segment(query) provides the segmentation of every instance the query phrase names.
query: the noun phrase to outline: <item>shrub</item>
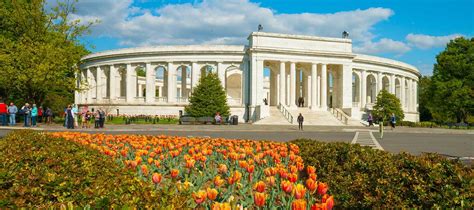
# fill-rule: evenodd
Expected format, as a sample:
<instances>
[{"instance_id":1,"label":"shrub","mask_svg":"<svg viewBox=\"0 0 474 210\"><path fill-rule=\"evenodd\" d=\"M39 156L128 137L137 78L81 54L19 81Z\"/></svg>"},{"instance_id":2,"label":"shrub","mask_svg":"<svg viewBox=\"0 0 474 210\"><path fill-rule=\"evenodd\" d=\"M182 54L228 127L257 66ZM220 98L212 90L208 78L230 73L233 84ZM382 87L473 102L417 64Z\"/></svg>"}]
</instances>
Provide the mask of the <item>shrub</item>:
<instances>
[{"instance_id":1,"label":"shrub","mask_svg":"<svg viewBox=\"0 0 474 210\"><path fill-rule=\"evenodd\" d=\"M213 117L218 111L224 118L230 115L230 109L227 103L227 96L221 82L218 77L216 73L209 73L201 76L198 84L192 93L189 99L189 105L185 107L185 112L193 117Z\"/></svg>"},{"instance_id":2,"label":"shrub","mask_svg":"<svg viewBox=\"0 0 474 210\"><path fill-rule=\"evenodd\" d=\"M149 207L156 207L159 203L162 207L171 206L178 207L182 205L182 197L175 195L172 189L155 190L153 185L136 177L134 173L121 167L112 159L95 150L84 147L76 143L35 132L27 131L11 132L7 137L0 140L0 207L29 207L42 208L64 204L76 206L89 206L95 208L110 208L126 206Z\"/></svg>"},{"instance_id":3,"label":"shrub","mask_svg":"<svg viewBox=\"0 0 474 210\"><path fill-rule=\"evenodd\" d=\"M333 194L338 206L345 208L384 208L417 207L421 208L446 207L472 207L473 194L471 190L473 183L473 170L456 161L452 161L435 154L426 154L415 156L404 153L394 154L365 147L343 143L324 143L311 140L300 139L290 142L299 146L301 156L304 160L305 164L314 165L317 169L319 180L329 183L329 193Z\"/></svg>"}]
</instances>

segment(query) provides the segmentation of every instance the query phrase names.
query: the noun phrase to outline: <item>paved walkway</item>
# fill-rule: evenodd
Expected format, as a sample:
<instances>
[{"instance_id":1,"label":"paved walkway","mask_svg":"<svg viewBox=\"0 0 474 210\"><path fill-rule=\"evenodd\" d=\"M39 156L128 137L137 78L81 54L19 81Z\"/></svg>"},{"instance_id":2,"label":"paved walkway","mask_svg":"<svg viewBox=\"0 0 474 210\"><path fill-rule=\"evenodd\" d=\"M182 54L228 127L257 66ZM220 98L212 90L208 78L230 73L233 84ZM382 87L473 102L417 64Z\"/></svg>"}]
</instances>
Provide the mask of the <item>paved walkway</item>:
<instances>
[{"instance_id":1,"label":"paved walkway","mask_svg":"<svg viewBox=\"0 0 474 210\"><path fill-rule=\"evenodd\" d=\"M374 149L384 150L382 147L373 135L372 132L373 131L360 131L356 132L351 144L359 144L363 146L368 146Z\"/></svg>"}]
</instances>

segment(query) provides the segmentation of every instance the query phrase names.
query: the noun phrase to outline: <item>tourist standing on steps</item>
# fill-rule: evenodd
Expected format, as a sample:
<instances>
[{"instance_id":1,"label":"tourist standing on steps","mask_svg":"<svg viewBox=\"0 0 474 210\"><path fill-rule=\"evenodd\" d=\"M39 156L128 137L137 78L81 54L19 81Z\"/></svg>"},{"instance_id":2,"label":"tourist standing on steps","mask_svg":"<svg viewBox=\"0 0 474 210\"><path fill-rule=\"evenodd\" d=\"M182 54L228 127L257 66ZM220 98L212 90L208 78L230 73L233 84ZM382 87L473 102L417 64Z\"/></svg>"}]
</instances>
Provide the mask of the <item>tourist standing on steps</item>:
<instances>
[{"instance_id":1,"label":"tourist standing on steps","mask_svg":"<svg viewBox=\"0 0 474 210\"><path fill-rule=\"evenodd\" d=\"M31 111L32 127L36 127L37 125L38 110L35 103L34 105L33 103L33 107Z\"/></svg>"},{"instance_id":2,"label":"tourist standing on steps","mask_svg":"<svg viewBox=\"0 0 474 210\"><path fill-rule=\"evenodd\" d=\"M299 130L303 130L303 126L304 118L301 113L300 113L298 117L297 116L297 120L299 125Z\"/></svg>"},{"instance_id":3,"label":"tourist standing on steps","mask_svg":"<svg viewBox=\"0 0 474 210\"><path fill-rule=\"evenodd\" d=\"M9 115L10 121L10 126L15 126L16 122L16 115L18 111L18 108L13 104L15 103L11 102L9 107L8 108L8 112L10 116Z\"/></svg>"},{"instance_id":4,"label":"tourist standing on steps","mask_svg":"<svg viewBox=\"0 0 474 210\"><path fill-rule=\"evenodd\" d=\"M4 100L0 100L0 115L1 125L3 126L7 126L7 105L2 101Z\"/></svg>"},{"instance_id":5,"label":"tourist standing on steps","mask_svg":"<svg viewBox=\"0 0 474 210\"><path fill-rule=\"evenodd\" d=\"M391 129L392 131L395 127L396 121L396 117L394 113L392 113L392 115L390 119Z\"/></svg>"},{"instance_id":6,"label":"tourist standing on steps","mask_svg":"<svg viewBox=\"0 0 474 210\"><path fill-rule=\"evenodd\" d=\"M373 126L373 115L372 117L371 113L368 114L368 119L367 120L369 124L368 126L371 127L369 126Z\"/></svg>"}]
</instances>

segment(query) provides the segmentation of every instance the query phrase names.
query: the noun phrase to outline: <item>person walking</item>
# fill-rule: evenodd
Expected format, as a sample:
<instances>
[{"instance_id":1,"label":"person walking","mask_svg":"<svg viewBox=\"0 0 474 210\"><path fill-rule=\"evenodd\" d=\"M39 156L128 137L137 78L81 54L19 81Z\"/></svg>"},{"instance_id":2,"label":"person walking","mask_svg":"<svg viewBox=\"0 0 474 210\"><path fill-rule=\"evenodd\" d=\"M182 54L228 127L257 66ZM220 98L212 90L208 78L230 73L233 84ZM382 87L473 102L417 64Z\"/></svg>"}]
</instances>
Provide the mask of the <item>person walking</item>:
<instances>
[{"instance_id":1,"label":"person walking","mask_svg":"<svg viewBox=\"0 0 474 210\"><path fill-rule=\"evenodd\" d=\"M31 117L32 127L37 127L37 126L38 110L36 104L33 104L33 106L31 112Z\"/></svg>"},{"instance_id":2,"label":"person walking","mask_svg":"<svg viewBox=\"0 0 474 210\"><path fill-rule=\"evenodd\" d=\"M299 130L303 130L303 126L304 118L301 113L300 113L298 117L297 116L297 120L299 125Z\"/></svg>"},{"instance_id":3,"label":"person walking","mask_svg":"<svg viewBox=\"0 0 474 210\"><path fill-rule=\"evenodd\" d=\"M53 115L52 110L48 107L47 107L45 112L46 122L47 124L51 124L52 123L52 119Z\"/></svg>"},{"instance_id":4,"label":"person walking","mask_svg":"<svg viewBox=\"0 0 474 210\"><path fill-rule=\"evenodd\" d=\"M100 117L99 110L96 110L94 114L95 120L94 118L95 126L96 129L99 128L100 124Z\"/></svg>"},{"instance_id":5,"label":"person walking","mask_svg":"<svg viewBox=\"0 0 474 210\"><path fill-rule=\"evenodd\" d=\"M7 115L8 111L7 110L7 106L2 99L1 101L0 99L0 117L1 125L3 126L7 126Z\"/></svg>"},{"instance_id":6,"label":"person walking","mask_svg":"<svg viewBox=\"0 0 474 210\"><path fill-rule=\"evenodd\" d=\"M16 124L16 115L18 111L18 108L13 104L15 103L11 102L9 108L8 106L8 110L10 121L10 126L15 126Z\"/></svg>"},{"instance_id":7,"label":"person walking","mask_svg":"<svg viewBox=\"0 0 474 210\"><path fill-rule=\"evenodd\" d=\"M392 113L392 115L390 119L391 129L392 131L395 127L396 123L396 117L394 113Z\"/></svg>"},{"instance_id":8,"label":"person walking","mask_svg":"<svg viewBox=\"0 0 474 210\"><path fill-rule=\"evenodd\" d=\"M105 115L106 115L105 111L100 108L99 109L99 118L100 118L99 122L99 126L100 128L104 128L105 119Z\"/></svg>"},{"instance_id":9,"label":"person walking","mask_svg":"<svg viewBox=\"0 0 474 210\"><path fill-rule=\"evenodd\" d=\"M44 111L42 106L41 105L38 109L38 121L39 123L43 123L43 121Z\"/></svg>"},{"instance_id":10,"label":"person walking","mask_svg":"<svg viewBox=\"0 0 474 210\"><path fill-rule=\"evenodd\" d=\"M88 109L85 115L85 124L86 128L90 128L90 122L92 118L92 114Z\"/></svg>"},{"instance_id":11,"label":"person walking","mask_svg":"<svg viewBox=\"0 0 474 210\"><path fill-rule=\"evenodd\" d=\"M373 117L371 113L369 113L368 116L367 120L369 124L368 127L373 126Z\"/></svg>"},{"instance_id":12,"label":"person walking","mask_svg":"<svg viewBox=\"0 0 474 210\"><path fill-rule=\"evenodd\" d=\"M26 104L21 108L23 109L21 109L24 116L24 127L28 127L30 126L31 112L30 108L28 103L24 103Z\"/></svg>"},{"instance_id":13,"label":"person walking","mask_svg":"<svg viewBox=\"0 0 474 210\"><path fill-rule=\"evenodd\" d=\"M67 129L74 129L74 113L73 113L71 105L69 105L66 110L67 127Z\"/></svg>"}]
</instances>

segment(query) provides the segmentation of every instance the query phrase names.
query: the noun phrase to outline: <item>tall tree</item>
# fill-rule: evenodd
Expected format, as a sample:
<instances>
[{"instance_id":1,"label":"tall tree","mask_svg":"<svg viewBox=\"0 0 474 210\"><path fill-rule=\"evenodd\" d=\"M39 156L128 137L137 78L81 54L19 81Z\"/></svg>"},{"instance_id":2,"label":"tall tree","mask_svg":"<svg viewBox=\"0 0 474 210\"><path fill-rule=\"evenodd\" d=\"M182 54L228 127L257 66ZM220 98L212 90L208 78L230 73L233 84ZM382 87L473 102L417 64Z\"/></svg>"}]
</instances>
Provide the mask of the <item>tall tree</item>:
<instances>
[{"instance_id":1,"label":"tall tree","mask_svg":"<svg viewBox=\"0 0 474 210\"><path fill-rule=\"evenodd\" d=\"M381 90L377 96L377 100L375 105L374 106L373 114L376 118L384 120L382 121L386 121L391 118L392 113L394 113L397 119L397 121L402 121L404 118L404 114L402 109L401 106L400 100L394 95L383 89L384 90Z\"/></svg>"},{"instance_id":2,"label":"tall tree","mask_svg":"<svg viewBox=\"0 0 474 210\"><path fill-rule=\"evenodd\" d=\"M428 107L429 101L430 101L432 97L430 89L431 87L431 77L427 76L424 76L420 78L419 83L419 105L420 121L429 121L433 119L432 116L431 112Z\"/></svg>"},{"instance_id":3,"label":"tall tree","mask_svg":"<svg viewBox=\"0 0 474 210\"><path fill-rule=\"evenodd\" d=\"M229 116L230 114L229 110L231 110L227 104L227 99L225 91L221 84L221 82L218 77L216 73L208 73L210 74L205 74L200 78L199 83L194 90L189 100L190 104L187 106L185 108L186 113L194 117L214 116L218 111L221 116Z\"/></svg>"},{"instance_id":4,"label":"tall tree","mask_svg":"<svg viewBox=\"0 0 474 210\"><path fill-rule=\"evenodd\" d=\"M461 37L450 41L444 51L437 55L437 62L434 67L430 91L432 96L429 104L429 108L432 113L434 118L441 121L447 121L451 119L455 120L458 122L467 122L467 118L473 114L474 110L474 38L468 39Z\"/></svg>"},{"instance_id":5,"label":"tall tree","mask_svg":"<svg viewBox=\"0 0 474 210\"><path fill-rule=\"evenodd\" d=\"M19 102L31 102L40 104L49 98L56 98L55 95L68 100L62 103L71 103L73 93L76 88L75 74L78 70L81 57L88 53L85 47L79 42L79 38L86 33L92 23L83 23L70 17L75 11L75 0L58 1L56 7L47 9L45 0L2 0L0 4L0 56L0 96Z\"/></svg>"}]
</instances>

